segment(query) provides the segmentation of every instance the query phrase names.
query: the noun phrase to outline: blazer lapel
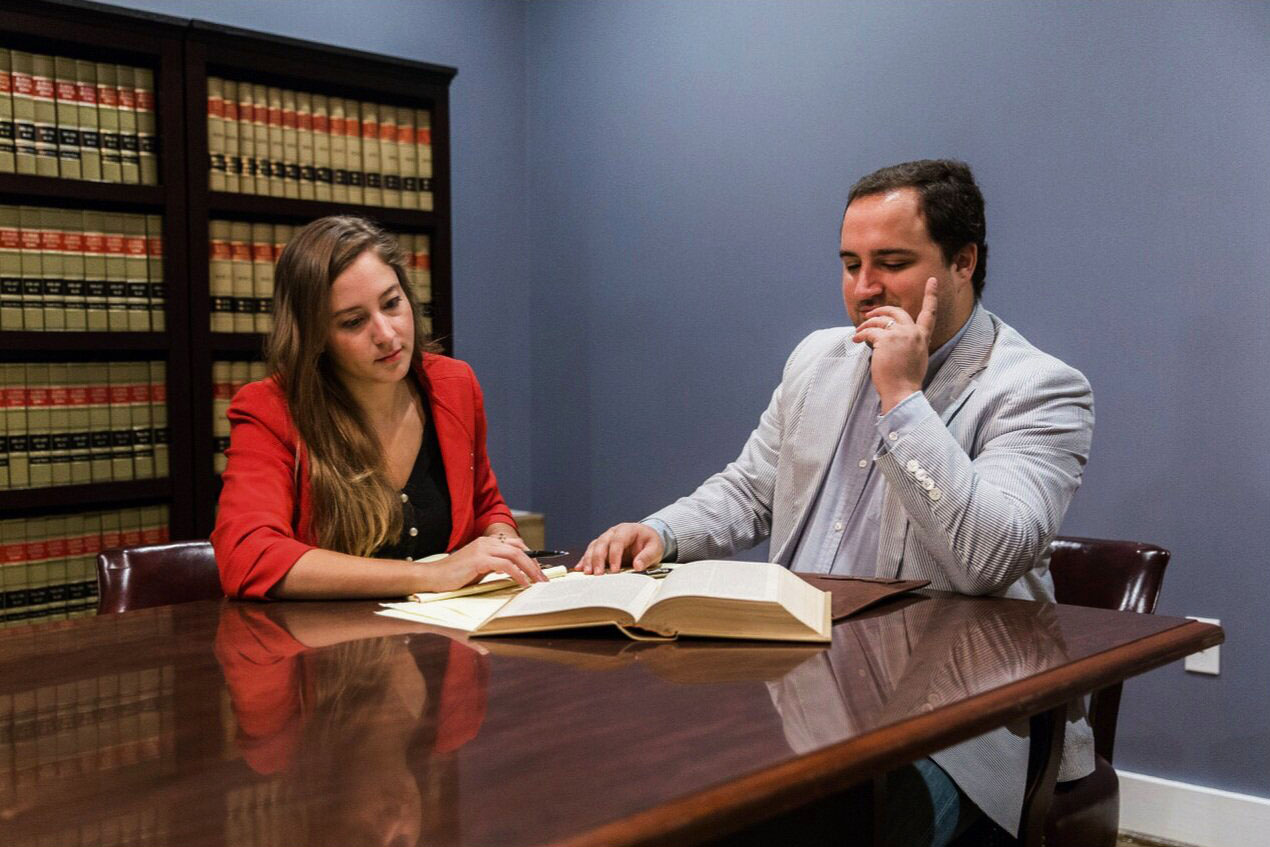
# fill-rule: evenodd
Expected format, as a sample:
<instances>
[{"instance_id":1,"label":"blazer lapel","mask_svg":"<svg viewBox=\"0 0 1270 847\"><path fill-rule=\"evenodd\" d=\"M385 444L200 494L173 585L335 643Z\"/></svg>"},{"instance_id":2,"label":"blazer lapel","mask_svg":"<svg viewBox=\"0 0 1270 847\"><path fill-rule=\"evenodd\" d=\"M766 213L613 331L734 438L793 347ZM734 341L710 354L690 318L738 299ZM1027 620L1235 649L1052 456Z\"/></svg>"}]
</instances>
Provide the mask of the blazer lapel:
<instances>
[{"instance_id":1,"label":"blazer lapel","mask_svg":"<svg viewBox=\"0 0 1270 847\"><path fill-rule=\"evenodd\" d=\"M789 504L774 503L773 547L775 551L774 561L785 563L791 543L799 534L834 456L849 414L862 382L869 372L869 357L860 352L864 346L845 342L843 347L817 362L803 390L803 402L788 406L796 411L801 404L801 411L785 438L778 467L775 497L789 496Z\"/></svg>"},{"instance_id":2,"label":"blazer lapel","mask_svg":"<svg viewBox=\"0 0 1270 847\"><path fill-rule=\"evenodd\" d=\"M453 549L463 536L470 521L473 499L473 479L466 451L468 445L474 444L474 436L469 427L467 419L452 396L451 388L462 381L451 377L430 375L425 368L415 371L421 376L430 407L430 422L436 429L451 503L452 529L447 549Z\"/></svg>"}]
</instances>

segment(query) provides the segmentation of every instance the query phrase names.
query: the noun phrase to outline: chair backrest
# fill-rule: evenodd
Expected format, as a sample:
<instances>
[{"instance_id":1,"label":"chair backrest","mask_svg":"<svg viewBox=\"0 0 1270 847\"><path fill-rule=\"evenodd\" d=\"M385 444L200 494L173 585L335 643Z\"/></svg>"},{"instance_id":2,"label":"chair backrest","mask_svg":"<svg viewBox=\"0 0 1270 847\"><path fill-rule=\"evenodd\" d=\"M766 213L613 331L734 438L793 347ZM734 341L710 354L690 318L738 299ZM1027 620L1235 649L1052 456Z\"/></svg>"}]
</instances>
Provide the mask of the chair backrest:
<instances>
[{"instance_id":1,"label":"chair backrest","mask_svg":"<svg viewBox=\"0 0 1270 847\"><path fill-rule=\"evenodd\" d=\"M1170 551L1155 545L1137 542L1059 536L1052 541L1050 571L1054 582L1056 599L1059 603L1151 614L1156 608L1165 570L1171 556ZM1089 717L1094 732L1096 753L1111 763L1113 758L1116 725L1122 685L1118 683L1094 692L1091 698Z\"/></svg>"},{"instance_id":2,"label":"chair backrest","mask_svg":"<svg viewBox=\"0 0 1270 847\"><path fill-rule=\"evenodd\" d=\"M218 598L223 596L213 549L209 541L183 541L163 544L104 550L98 554L97 563L99 597L98 614L112 613L197 600Z\"/></svg>"}]
</instances>

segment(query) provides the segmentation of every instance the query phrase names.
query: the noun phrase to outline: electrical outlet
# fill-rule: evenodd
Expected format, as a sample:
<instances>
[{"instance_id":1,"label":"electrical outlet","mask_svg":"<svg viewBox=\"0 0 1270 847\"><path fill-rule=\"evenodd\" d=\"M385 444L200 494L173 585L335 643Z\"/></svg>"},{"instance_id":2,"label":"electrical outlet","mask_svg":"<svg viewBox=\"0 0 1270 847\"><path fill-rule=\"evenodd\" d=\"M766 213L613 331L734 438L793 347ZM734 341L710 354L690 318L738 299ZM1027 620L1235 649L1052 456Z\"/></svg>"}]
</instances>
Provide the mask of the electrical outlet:
<instances>
[{"instance_id":1,"label":"electrical outlet","mask_svg":"<svg viewBox=\"0 0 1270 847\"><path fill-rule=\"evenodd\" d=\"M1219 651L1221 646L1217 645L1184 658L1184 669L1189 672L1214 675L1219 675L1220 669ZM1220 620L1191 616L1186 616L1191 620L1216 626L1220 626Z\"/></svg>"}]
</instances>

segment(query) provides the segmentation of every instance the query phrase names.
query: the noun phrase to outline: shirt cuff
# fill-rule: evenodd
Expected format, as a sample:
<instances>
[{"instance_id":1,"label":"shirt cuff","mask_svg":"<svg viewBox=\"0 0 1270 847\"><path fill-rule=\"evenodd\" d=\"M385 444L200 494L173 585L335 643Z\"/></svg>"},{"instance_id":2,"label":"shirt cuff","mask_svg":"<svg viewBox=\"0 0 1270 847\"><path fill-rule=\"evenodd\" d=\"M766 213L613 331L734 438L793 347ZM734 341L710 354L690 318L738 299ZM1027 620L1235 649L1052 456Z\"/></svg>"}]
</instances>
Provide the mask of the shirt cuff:
<instances>
[{"instance_id":1,"label":"shirt cuff","mask_svg":"<svg viewBox=\"0 0 1270 847\"><path fill-rule=\"evenodd\" d=\"M663 561L671 562L675 561L677 554L677 542L674 534L665 522L655 517L649 517L640 522L653 529L659 536L663 542L664 552L662 557Z\"/></svg>"},{"instance_id":2,"label":"shirt cuff","mask_svg":"<svg viewBox=\"0 0 1270 847\"><path fill-rule=\"evenodd\" d=\"M878 417L876 424L877 430L881 437L883 446L880 452L888 452L894 444L902 439L929 415L936 414L922 391L914 391L884 415Z\"/></svg>"}]
</instances>

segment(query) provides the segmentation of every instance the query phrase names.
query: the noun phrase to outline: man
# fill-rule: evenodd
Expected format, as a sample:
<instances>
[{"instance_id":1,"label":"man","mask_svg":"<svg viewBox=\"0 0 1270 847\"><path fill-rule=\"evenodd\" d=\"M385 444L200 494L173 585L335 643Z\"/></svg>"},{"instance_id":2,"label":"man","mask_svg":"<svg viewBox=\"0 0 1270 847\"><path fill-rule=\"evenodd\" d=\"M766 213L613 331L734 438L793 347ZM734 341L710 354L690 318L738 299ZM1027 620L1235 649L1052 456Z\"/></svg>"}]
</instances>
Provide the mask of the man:
<instances>
[{"instance_id":1,"label":"man","mask_svg":"<svg viewBox=\"0 0 1270 847\"><path fill-rule=\"evenodd\" d=\"M1082 374L1036 348L979 303L986 274L987 247L983 197L967 164L944 160L922 160L884 168L861 179L851 190L840 230L844 302L853 326L814 332L794 349L768 407L737 459L690 494L639 523L613 526L590 544L578 567L592 574L629 564L638 570L660 561L727 557L769 538L772 559L794 570L873 577L930 579L932 589L1053 600L1047 550L1082 476L1093 427L1092 393ZM945 844L965 823L966 798L1004 828L1017 832L1028 750L1025 725L992 733L934 755L916 766L936 809L930 832L914 836L913 843ZM1092 735L1076 707L1069 722L1060 779L1075 779L1092 771Z\"/></svg>"}]
</instances>

